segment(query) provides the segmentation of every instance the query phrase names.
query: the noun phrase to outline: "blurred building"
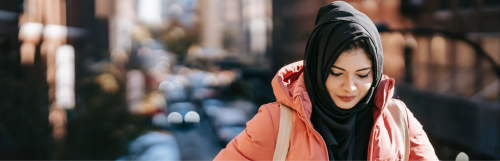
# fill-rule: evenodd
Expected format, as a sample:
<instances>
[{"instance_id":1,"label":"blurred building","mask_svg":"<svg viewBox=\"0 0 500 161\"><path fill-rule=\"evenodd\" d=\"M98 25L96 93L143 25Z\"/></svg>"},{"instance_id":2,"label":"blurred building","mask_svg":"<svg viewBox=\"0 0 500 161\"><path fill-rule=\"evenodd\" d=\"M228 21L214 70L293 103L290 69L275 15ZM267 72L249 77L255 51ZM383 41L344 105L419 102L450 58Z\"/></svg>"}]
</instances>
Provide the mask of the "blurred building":
<instances>
[{"instance_id":1,"label":"blurred building","mask_svg":"<svg viewBox=\"0 0 500 161\"><path fill-rule=\"evenodd\" d=\"M51 137L50 134L51 130L48 123L48 113L47 109L48 99L48 89L43 72L45 71L44 67L40 64L34 64L32 68L21 67L20 47L21 43L19 40L19 17L22 13L23 9L23 0L18 0L6 1L4 0L0 2L0 87L1 91L0 94L0 158L5 159L50 159L49 154L45 151L52 146L48 141ZM27 153L31 154L29 156L25 155ZM24 155L26 157L18 157Z\"/></svg>"},{"instance_id":2,"label":"blurred building","mask_svg":"<svg viewBox=\"0 0 500 161\"><path fill-rule=\"evenodd\" d=\"M166 131L166 115L172 112L180 112L168 106L181 102L191 102L195 105L190 109L201 113L202 108L197 108L202 100L217 97L225 101L244 98L267 103L272 95L270 85L266 84L267 90L245 89L237 86L249 85L262 87L263 77L268 81L269 59L271 51L272 11L271 0L80 0L0 0L0 88L0 136L0 159L131 159L145 157L154 158L160 150L150 153L141 153L148 148L170 148L173 155L181 153L183 157L169 156L176 159L212 159L220 147L218 139L229 140L244 129L245 124L239 123L236 128L230 121L217 121L219 125L212 127L205 115L201 116L204 126L197 131L181 129L172 134ZM148 139L136 139L138 145L127 146L135 139L151 130L161 132L150 136L173 139L167 136L176 135L177 143L169 141L153 146ZM244 107L227 109L251 116L257 111L252 103L243 101ZM184 111L183 115L198 116L198 124L201 117L194 111ZM210 140L198 133L211 134ZM191 155L193 150L202 152L197 155ZM34 153L29 158L23 153ZM225 134L215 134L214 131L221 131ZM203 152L200 148L209 149ZM143 140L149 144L143 145Z\"/></svg>"}]
</instances>

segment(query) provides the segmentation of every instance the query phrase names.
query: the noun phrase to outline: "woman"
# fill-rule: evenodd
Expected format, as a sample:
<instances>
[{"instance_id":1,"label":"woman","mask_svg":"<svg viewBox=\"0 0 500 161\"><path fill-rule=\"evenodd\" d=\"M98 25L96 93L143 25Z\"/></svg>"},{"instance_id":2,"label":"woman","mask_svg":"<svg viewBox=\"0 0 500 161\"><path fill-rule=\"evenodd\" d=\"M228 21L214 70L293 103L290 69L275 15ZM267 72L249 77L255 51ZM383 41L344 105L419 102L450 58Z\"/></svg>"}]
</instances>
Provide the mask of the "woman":
<instances>
[{"instance_id":1,"label":"woman","mask_svg":"<svg viewBox=\"0 0 500 161\"><path fill-rule=\"evenodd\" d=\"M387 102L392 101L394 85L394 80L382 74L382 68L383 56L381 42L376 28L369 18L345 2L337 1L320 8L316 21L315 27L307 44L304 61L295 62L282 68L271 82L277 102L263 105L256 116L247 123L247 128L235 138L216 156L215 160L272 160L277 139L280 121L280 103L293 109L292 122L293 126L286 160L401 160L405 153L396 134L397 126L387 107ZM410 138L410 160L437 160L434 150L420 124L407 108L403 108L407 119Z\"/></svg>"}]
</instances>

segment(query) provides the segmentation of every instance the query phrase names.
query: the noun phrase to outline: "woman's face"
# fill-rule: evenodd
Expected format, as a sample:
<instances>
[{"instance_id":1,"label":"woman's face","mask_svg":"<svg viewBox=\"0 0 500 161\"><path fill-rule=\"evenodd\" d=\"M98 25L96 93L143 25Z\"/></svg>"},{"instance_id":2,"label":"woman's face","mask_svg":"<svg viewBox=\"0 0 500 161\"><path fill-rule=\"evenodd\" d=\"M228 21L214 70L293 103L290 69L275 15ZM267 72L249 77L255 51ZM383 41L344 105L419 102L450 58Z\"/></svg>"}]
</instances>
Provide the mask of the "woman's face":
<instances>
[{"instance_id":1,"label":"woman's face","mask_svg":"<svg viewBox=\"0 0 500 161\"><path fill-rule=\"evenodd\" d=\"M365 97L369 90L372 84L373 80L372 65L371 61L363 49L356 49L354 50L346 51L342 52L338 59L336 61L331 69L328 77L325 84L329 94L330 94L331 98L336 105L342 109L350 109L356 105L361 99Z\"/></svg>"}]
</instances>

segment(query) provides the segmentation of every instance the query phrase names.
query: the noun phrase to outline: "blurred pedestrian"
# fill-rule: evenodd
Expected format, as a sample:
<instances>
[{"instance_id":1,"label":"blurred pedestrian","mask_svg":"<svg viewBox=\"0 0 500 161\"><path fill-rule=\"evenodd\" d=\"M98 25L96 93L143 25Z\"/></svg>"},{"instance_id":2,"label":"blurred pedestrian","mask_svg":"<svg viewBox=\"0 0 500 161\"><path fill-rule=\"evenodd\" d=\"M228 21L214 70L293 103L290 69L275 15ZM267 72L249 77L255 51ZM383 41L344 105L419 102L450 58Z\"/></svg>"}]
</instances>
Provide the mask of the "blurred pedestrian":
<instances>
[{"instance_id":1,"label":"blurred pedestrian","mask_svg":"<svg viewBox=\"0 0 500 161\"><path fill-rule=\"evenodd\" d=\"M437 160L434 150L420 124L403 102L392 98L394 89L394 80L382 74L383 58L383 52L379 34L373 22L365 15L344 2L337 1L322 7L319 11L314 29L307 44L304 60L283 67L273 79L272 84L277 102L263 105L253 119L247 123L246 129L236 137L216 156L215 160L272 160L274 155L280 126L280 113L283 108L279 109L281 104L292 109L292 126L286 160ZM399 113L392 110L397 109Z\"/></svg>"}]
</instances>

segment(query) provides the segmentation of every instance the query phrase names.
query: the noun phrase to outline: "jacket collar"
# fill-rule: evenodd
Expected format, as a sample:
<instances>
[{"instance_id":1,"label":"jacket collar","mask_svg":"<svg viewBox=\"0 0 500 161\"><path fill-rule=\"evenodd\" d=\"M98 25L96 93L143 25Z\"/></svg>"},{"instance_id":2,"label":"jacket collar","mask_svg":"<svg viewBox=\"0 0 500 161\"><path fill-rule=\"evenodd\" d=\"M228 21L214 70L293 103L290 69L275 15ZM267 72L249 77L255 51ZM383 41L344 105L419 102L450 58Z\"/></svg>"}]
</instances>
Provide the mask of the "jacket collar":
<instances>
[{"instance_id":1,"label":"jacket collar","mask_svg":"<svg viewBox=\"0 0 500 161\"><path fill-rule=\"evenodd\" d=\"M277 102L281 103L290 107L296 111L303 117L310 119L312 110L312 105L309 97L306 90L303 77L303 61L298 61L291 64L287 65L280 69L273 79L272 82L273 91L275 95ZM383 110L387 105L388 100L393 97L395 80L390 78L385 74L376 90L374 100L375 105L378 110Z\"/></svg>"}]
</instances>

